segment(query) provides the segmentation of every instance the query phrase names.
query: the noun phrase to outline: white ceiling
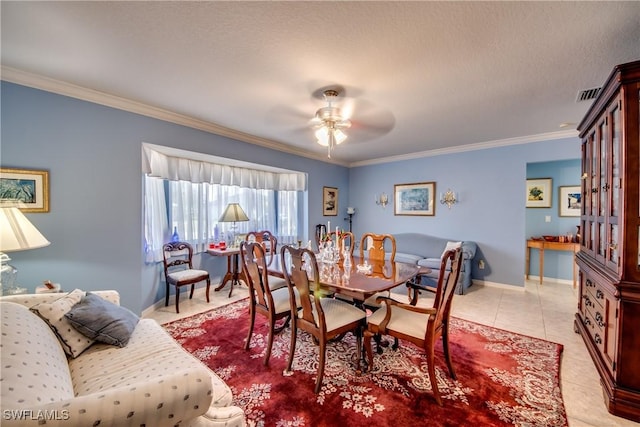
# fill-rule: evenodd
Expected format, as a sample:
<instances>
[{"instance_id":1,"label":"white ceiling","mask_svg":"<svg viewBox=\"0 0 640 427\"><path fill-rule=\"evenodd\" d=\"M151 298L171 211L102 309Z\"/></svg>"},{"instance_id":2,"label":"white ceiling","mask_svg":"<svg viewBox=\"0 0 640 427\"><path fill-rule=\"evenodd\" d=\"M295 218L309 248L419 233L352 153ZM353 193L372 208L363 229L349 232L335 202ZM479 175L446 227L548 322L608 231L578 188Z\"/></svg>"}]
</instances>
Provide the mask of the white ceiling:
<instances>
[{"instance_id":1,"label":"white ceiling","mask_svg":"<svg viewBox=\"0 0 640 427\"><path fill-rule=\"evenodd\" d=\"M344 108L352 108L353 127L347 131L349 138L333 152L333 162L351 165L373 163L394 158L460 150L487 145L506 144L576 135L575 128L592 102L575 102L579 90L601 86L615 65L640 59L640 2L241 2L1 2L1 56L4 80L20 82L22 74L53 79L145 104L223 128L223 134L296 152L326 160L326 149L315 143L308 122L323 102L316 96L320 88L335 84L345 87Z\"/></svg>"}]
</instances>

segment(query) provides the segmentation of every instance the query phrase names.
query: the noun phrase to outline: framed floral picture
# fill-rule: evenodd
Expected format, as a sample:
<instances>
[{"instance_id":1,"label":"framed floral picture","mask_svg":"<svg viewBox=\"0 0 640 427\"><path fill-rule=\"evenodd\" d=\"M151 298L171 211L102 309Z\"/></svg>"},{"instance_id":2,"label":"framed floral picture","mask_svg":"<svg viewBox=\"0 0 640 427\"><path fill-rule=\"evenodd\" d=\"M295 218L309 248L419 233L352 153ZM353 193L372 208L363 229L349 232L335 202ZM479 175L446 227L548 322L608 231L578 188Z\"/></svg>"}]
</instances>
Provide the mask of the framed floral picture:
<instances>
[{"instance_id":1,"label":"framed floral picture","mask_svg":"<svg viewBox=\"0 0 640 427\"><path fill-rule=\"evenodd\" d=\"M549 208L552 204L552 178L542 178L540 179L526 179L526 208Z\"/></svg>"},{"instance_id":2,"label":"framed floral picture","mask_svg":"<svg viewBox=\"0 0 640 427\"><path fill-rule=\"evenodd\" d=\"M49 212L49 171L0 168L0 200L9 200L19 202L19 207L22 212L41 213Z\"/></svg>"},{"instance_id":3,"label":"framed floral picture","mask_svg":"<svg viewBox=\"0 0 640 427\"><path fill-rule=\"evenodd\" d=\"M432 216L435 215L435 182L422 182L424 183L399 184L394 186L394 215L400 215Z\"/></svg>"},{"instance_id":4,"label":"framed floral picture","mask_svg":"<svg viewBox=\"0 0 640 427\"><path fill-rule=\"evenodd\" d=\"M561 186L557 189L559 190L559 217L579 217L581 214L581 186Z\"/></svg>"},{"instance_id":5,"label":"framed floral picture","mask_svg":"<svg viewBox=\"0 0 640 427\"><path fill-rule=\"evenodd\" d=\"M323 187L323 216L337 216L338 208L338 189L333 187Z\"/></svg>"}]
</instances>

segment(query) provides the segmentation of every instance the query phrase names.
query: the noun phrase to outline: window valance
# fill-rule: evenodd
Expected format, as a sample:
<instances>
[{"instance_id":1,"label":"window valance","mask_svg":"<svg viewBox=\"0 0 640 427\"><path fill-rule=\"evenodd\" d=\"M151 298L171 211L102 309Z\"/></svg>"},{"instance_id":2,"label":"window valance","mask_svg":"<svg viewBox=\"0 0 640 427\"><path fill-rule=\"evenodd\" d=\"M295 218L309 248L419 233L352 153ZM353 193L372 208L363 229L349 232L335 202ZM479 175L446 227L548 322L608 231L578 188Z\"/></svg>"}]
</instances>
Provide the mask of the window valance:
<instances>
[{"instance_id":1,"label":"window valance","mask_svg":"<svg viewBox=\"0 0 640 427\"><path fill-rule=\"evenodd\" d=\"M142 143L142 169L144 173L150 176L176 181L181 180L196 183L204 182L213 184L232 185L246 188L274 190L279 191L306 191L306 173L282 170L207 155L150 144Z\"/></svg>"}]
</instances>

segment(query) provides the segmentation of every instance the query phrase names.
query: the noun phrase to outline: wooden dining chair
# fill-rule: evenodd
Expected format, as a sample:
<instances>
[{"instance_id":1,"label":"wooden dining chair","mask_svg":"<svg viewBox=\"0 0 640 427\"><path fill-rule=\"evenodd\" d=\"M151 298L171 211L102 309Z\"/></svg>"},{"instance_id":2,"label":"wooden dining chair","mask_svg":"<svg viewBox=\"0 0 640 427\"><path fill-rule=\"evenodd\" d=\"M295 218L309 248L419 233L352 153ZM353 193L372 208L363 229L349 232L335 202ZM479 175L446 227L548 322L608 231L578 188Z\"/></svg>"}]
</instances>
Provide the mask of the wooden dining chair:
<instances>
[{"instance_id":1,"label":"wooden dining chair","mask_svg":"<svg viewBox=\"0 0 640 427\"><path fill-rule=\"evenodd\" d=\"M267 266L271 266L274 260L278 255L277 248L278 242L276 236L272 234L270 230L263 230L261 231L252 231L246 234L246 241L251 242L259 243L263 246L266 259ZM272 290L286 287L286 281L282 278L271 277L269 284Z\"/></svg>"},{"instance_id":2,"label":"wooden dining chair","mask_svg":"<svg viewBox=\"0 0 640 427\"><path fill-rule=\"evenodd\" d=\"M290 322L292 310L290 302L290 293L286 287L272 290L269 284L269 278L264 246L257 242L250 243L245 241L241 243L240 252L243 268L249 285L249 302L250 322L248 334L245 343L245 350L249 349L257 312L267 318L269 325L268 340L263 365L268 365L273 343L274 335L283 330ZM300 298L294 297L295 306ZM277 321L284 319L280 325L276 326Z\"/></svg>"},{"instance_id":3,"label":"wooden dining chair","mask_svg":"<svg viewBox=\"0 0 640 427\"><path fill-rule=\"evenodd\" d=\"M298 330L307 331L319 344L319 361L315 389L316 395L320 391L324 374L327 342L350 331L357 337L357 363L356 370L359 371L362 348L361 343L361 333L366 317L365 312L351 304L343 301L325 296L320 284L318 267L314 252L307 249L285 245L281 249L281 264L288 287L290 296L292 319L290 352L286 371L291 372L294 355ZM299 295L301 308L299 312L294 313L293 297L296 290Z\"/></svg>"},{"instance_id":4,"label":"wooden dining chair","mask_svg":"<svg viewBox=\"0 0 640 427\"><path fill-rule=\"evenodd\" d=\"M377 234L368 232L361 235L360 248L360 259L383 260L387 259L393 262L395 261L396 247L395 238L390 234Z\"/></svg>"},{"instance_id":5,"label":"wooden dining chair","mask_svg":"<svg viewBox=\"0 0 640 427\"><path fill-rule=\"evenodd\" d=\"M205 270L194 269L192 264L193 252L192 246L186 242L179 241L167 243L163 245L163 263L166 287L165 307L169 305L170 288L172 285L176 288L175 299L176 313L179 313L179 302L180 288L183 286L191 285L189 299L192 299L194 291L195 284L202 281L206 281L206 301L209 302L210 280L209 272Z\"/></svg>"},{"instance_id":6,"label":"wooden dining chair","mask_svg":"<svg viewBox=\"0 0 640 427\"><path fill-rule=\"evenodd\" d=\"M396 246L395 238L390 234L377 234L368 232L361 235L360 250L360 257L361 261L366 260L371 261L372 269L376 266L381 270L376 272L377 275L384 277L383 269L385 260L389 260L392 264L395 262ZM372 307L377 307L375 300L379 293L365 300L365 305ZM389 291L384 295L389 297Z\"/></svg>"},{"instance_id":7,"label":"wooden dining chair","mask_svg":"<svg viewBox=\"0 0 640 427\"><path fill-rule=\"evenodd\" d=\"M405 340L413 343L424 350L427 356L428 371L432 390L437 404L442 405L435 372L434 357L436 341L441 338L446 362L451 378L456 379L455 371L451 362L448 339L449 333L449 323L452 299L461 268L462 261L461 248L456 248L446 252L441 261L440 269L441 273L432 307L420 307L404 303L385 297L376 298L383 306L367 319L367 328L364 334L364 340L369 366L373 367L373 356L371 338L378 334L388 335L401 340ZM447 276L445 272L450 263L451 271Z\"/></svg>"},{"instance_id":8,"label":"wooden dining chair","mask_svg":"<svg viewBox=\"0 0 640 427\"><path fill-rule=\"evenodd\" d=\"M246 234L246 241L253 243L254 242L262 244L265 250L265 254L267 258L267 265L271 265L273 261L274 257L278 257L277 246L277 238L273 235L271 231L267 230L260 231L251 231Z\"/></svg>"}]
</instances>

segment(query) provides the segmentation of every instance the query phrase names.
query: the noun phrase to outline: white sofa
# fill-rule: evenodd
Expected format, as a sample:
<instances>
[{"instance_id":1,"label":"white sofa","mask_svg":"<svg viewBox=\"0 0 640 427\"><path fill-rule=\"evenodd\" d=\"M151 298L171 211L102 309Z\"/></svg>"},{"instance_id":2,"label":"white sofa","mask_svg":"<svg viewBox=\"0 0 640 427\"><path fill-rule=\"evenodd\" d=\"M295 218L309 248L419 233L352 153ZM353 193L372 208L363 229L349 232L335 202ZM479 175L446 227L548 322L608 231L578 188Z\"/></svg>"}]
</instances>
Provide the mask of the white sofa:
<instances>
[{"instance_id":1,"label":"white sofa","mask_svg":"<svg viewBox=\"0 0 640 427\"><path fill-rule=\"evenodd\" d=\"M143 426L246 426L243 409L231 405L232 395L230 388L215 373L186 351L154 320L140 318L125 348L95 342L76 358L66 356L60 341L46 322L28 308L40 303L51 303L65 294L31 294L0 297L1 333L0 343L1 371L1 392L2 426L8 426ZM109 301L119 305L119 294L115 291L99 291L94 293Z\"/></svg>"}]
</instances>

